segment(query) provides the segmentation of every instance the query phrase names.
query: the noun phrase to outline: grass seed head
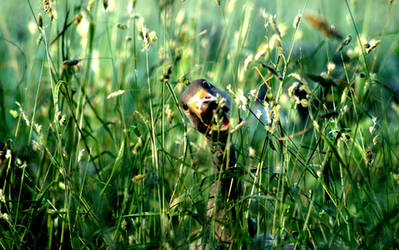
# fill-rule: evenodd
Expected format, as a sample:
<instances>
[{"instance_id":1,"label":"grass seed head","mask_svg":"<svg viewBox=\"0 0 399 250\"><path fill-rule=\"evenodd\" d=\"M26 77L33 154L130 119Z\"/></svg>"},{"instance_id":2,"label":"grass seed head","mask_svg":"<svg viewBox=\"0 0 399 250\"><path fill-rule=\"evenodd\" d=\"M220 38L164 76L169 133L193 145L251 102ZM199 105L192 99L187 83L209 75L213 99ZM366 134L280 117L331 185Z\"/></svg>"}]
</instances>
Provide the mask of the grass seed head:
<instances>
[{"instance_id":1,"label":"grass seed head","mask_svg":"<svg viewBox=\"0 0 399 250\"><path fill-rule=\"evenodd\" d=\"M43 28L43 19L41 13L39 13L37 18L38 26L41 28Z\"/></svg>"},{"instance_id":2,"label":"grass seed head","mask_svg":"<svg viewBox=\"0 0 399 250\"><path fill-rule=\"evenodd\" d=\"M252 53L248 55L244 62L244 70L247 71L251 62L253 61L253 57L254 58Z\"/></svg>"},{"instance_id":3,"label":"grass seed head","mask_svg":"<svg viewBox=\"0 0 399 250\"><path fill-rule=\"evenodd\" d=\"M74 22L75 25L78 25L81 21L83 17L82 13L78 13L75 17Z\"/></svg>"},{"instance_id":4,"label":"grass seed head","mask_svg":"<svg viewBox=\"0 0 399 250\"><path fill-rule=\"evenodd\" d=\"M369 46L366 46L366 50L367 54L368 54L376 48L381 42L380 40L371 40L367 45Z\"/></svg>"},{"instance_id":5,"label":"grass seed head","mask_svg":"<svg viewBox=\"0 0 399 250\"><path fill-rule=\"evenodd\" d=\"M336 52L341 52L345 46L346 47L352 40L352 36L350 35L348 35L339 45L336 50Z\"/></svg>"},{"instance_id":6,"label":"grass seed head","mask_svg":"<svg viewBox=\"0 0 399 250\"><path fill-rule=\"evenodd\" d=\"M125 30L127 29L127 25L126 24L122 24L118 23L116 26L118 29Z\"/></svg>"},{"instance_id":7,"label":"grass seed head","mask_svg":"<svg viewBox=\"0 0 399 250\"><path fill-rule=\"evenodd\" d=\"M143 174L139 174L141 175L137 175L132 178L132 181L136 183L140 183L145 177L145 175Z\"/></svg>"},{"instance_id":8,"label":"grass seed head","mask_svg":"<svg viewBox=\"0 0 399 250\"><path fill-rule=\"evenodd\" d=\"M0 189L0 202L5 203L5 197L3 191L3 189Z\"/></svg>"},{"instance_id":9,"label":"grass seed head","mask_svg":"<svg viewBox=\"0 0 399 250\"><path fill-rule=\"evenodd\" d=\"M298 14L295 18L293 22L293 28L296 29L297 29L302 17L302 14Z\"/></svg>"}]
</instances>

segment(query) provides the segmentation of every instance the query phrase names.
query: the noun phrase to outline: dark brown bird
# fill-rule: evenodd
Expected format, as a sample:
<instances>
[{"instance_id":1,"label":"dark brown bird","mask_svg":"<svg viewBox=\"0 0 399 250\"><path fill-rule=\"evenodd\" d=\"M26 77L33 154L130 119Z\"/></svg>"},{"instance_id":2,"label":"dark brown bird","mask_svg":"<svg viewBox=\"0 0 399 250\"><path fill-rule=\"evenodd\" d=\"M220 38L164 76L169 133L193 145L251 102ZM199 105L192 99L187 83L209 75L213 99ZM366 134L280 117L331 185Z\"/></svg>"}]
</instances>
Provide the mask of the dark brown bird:
<instances>
[{"instance_id":1,"label":"dark brown bird","mask_svg":"<svg viewBox=\"0 0 399 250\"><path fill-rule=\"evenodd\" d=\"M235 172L236 157L232 142L228 140L229 136L229 127L230 123L229 114L231 107L231 97L224 91L216 87L204 79L194 80L179 98L179 103L184 112L191 122L194 128L206 136L211 147L214 169L220 178L212 185L210 195L207 206L207 213L209 221L215 220L215 233L217 242L225 246L231 246L233 234L233 231L228 227L237 223L236 218L235 209L226 209L239 197L240 191L237 174ZM206 245L203 241L201 244Z\"/></svg>"}]
</instances>

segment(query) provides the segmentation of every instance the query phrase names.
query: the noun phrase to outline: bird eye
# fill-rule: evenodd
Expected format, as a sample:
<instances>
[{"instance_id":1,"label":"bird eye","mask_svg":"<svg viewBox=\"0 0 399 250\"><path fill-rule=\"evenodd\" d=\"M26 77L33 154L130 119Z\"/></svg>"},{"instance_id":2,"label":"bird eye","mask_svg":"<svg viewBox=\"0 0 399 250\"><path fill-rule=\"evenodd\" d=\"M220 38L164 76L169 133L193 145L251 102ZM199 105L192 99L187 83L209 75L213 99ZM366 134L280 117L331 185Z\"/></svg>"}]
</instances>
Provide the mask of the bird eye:
<instances>
[{"instance_id":1,"label":"bird eye","mask_svg":"<svg viewBox=\"0 0 399 250\"><path fill-rule=\"evenodd\" d=\"M182 107L184 111L188 111L188 106L185 104L183 104Z\"/></svg>"},{"instance_id":2,"label":"bird eye","mask_svg":"<svg viewBox=\"0 0 399 250\"><path fill-rule=\"evenodd\" d=\"M209 89L213 86L211 84L204 80L201 82L201 83L204 88L207 88Z\"/></svg>"}]
</instances>

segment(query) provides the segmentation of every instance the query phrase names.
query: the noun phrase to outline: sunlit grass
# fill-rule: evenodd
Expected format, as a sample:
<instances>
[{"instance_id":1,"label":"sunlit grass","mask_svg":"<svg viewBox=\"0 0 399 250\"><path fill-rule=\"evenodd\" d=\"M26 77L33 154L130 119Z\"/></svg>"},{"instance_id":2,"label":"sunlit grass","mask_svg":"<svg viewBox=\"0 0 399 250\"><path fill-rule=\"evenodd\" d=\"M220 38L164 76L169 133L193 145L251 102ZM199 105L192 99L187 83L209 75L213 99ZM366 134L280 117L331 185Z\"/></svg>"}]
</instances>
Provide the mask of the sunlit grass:
<instances>
[{"instance_id":1,"label":"sunlit grass","mask_svg":"<svg viewBox=\"0 0 399 250\"><path fill-rule=\"evenodd\" d=\"M217 176L212 170L211 152L205 138L193 129L179 108L177 99L190 81L201 77L229 92L235 104L231 116L232 136L245 193L233 207L241 212L240 224L228 225L236 232L232 248L263 248L291 246L302 248L397 248L399 235L398 165L399 149L398 61L398 3L386 1L142 1L27 1L17 2L8 1L0 15L0 142L0 191L0 243L3 248L186 248L208 241L211 248L217 247L212 227L206 223L206 206L210 186ZM256 222L254 229L248 227L248 220ZM258 112L263 106L269 117ZM266 101L255 102L260 95Z\"/></svg>"}]
</instances>

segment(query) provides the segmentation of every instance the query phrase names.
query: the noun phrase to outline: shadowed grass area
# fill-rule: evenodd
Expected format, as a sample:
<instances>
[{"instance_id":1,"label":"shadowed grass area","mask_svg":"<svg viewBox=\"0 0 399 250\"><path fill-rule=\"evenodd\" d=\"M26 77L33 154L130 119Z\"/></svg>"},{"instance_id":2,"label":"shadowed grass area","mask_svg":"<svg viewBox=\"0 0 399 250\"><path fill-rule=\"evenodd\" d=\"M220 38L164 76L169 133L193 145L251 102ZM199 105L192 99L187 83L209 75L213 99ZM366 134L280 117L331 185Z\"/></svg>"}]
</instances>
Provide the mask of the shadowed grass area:
<instances>
[{"instance_id":1,"label":"shadowed grass area","mask_svg":"<svg viewBox=\"0 0 399 250\"><path fill-rule=\"evenodd\" d=\"M210 248L220 247L214 237L214 230L205 215L210 186L219 177L212 170L211 152L205 138L194 130L178 105L178 98L192 79L203 78L229 93L234 103L230 125L244 195L228 206L241 214L240 223L228 225L235 233L232 248L278 248L287 247L310 248L399 248L399 168L399 84L399 4L395 1L348 0L338 1L237 1L176 1L170 0L148 1L107 0L97 1L39 1L4 1L0 18L0 162L0 245L6 249L33 248L188 248L206 241Z\"/></svg>"}]
</instances>

